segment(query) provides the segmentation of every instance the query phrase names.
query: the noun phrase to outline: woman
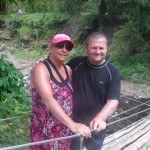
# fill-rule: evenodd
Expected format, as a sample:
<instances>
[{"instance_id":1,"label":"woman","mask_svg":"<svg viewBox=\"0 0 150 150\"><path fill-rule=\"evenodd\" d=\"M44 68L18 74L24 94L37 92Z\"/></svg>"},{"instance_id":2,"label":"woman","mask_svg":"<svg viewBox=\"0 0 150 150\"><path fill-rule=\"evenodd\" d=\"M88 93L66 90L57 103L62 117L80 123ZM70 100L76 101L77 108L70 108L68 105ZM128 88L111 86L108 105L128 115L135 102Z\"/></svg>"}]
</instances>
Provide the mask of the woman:
<instances>
[{"instance_id":1,"label":"woman","mask_svg":"<svg viewBox=\"0 0 150 150\"><path fill-rule=\"evenodd\" d=\"M50 48L50 54L47 59L42 62L38 63L34 68L31 77L31 87L33 104L32 105L31 130L30 137L30 142L32 142L50 139L61 137L69 136L72 132L76 133L80 133L82 135L86 137L90 137L91 135L90 131L88 127L80 123L76 123L71 119L72 115L72 94L73 94L71 82L71 78L72 72L69 67L64 65L64 62L72 49L74 47L74 43L71 41L70 37L64 34L57 34L51 39ZM33 146L29 149L40 150L70 150L70 140L62 140L58 142L50 142L45 144Z\"/></svg>"}]
</instances>

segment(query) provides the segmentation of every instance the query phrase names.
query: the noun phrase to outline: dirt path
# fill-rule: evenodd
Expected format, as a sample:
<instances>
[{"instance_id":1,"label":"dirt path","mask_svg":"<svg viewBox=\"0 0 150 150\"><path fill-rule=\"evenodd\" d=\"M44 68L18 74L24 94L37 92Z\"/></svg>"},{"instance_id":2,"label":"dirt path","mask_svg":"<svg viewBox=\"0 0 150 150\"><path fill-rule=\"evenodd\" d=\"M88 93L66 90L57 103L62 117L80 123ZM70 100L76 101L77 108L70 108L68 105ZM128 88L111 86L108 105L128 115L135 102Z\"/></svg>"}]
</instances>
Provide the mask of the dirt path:
<instances>
[{"instance_id":1,"label":"dirt path","mask_svg":"<svg viewBox=\"0 0 150 150\"><path fill-rule=\"evenodd\" d=\"M137 99L149 99L150 101L150 86L143 84L139 84L133 83L126 81L121 81L121 94L124 96L129 96L133 97Z\"/></svg>"}]
</instances>

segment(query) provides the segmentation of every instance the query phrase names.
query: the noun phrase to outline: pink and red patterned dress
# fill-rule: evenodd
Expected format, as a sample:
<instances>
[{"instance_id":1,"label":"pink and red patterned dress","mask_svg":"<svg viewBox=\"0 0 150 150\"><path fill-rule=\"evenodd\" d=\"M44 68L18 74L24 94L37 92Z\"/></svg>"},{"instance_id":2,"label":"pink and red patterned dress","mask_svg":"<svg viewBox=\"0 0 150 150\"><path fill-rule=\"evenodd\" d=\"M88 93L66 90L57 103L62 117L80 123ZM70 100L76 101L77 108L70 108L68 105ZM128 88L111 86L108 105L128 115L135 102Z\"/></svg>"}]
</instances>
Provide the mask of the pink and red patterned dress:
<instances>
[{"instance_id":1,"label":"pink and red patterned dress","mask_svg":"<svg viewBox=\"0 0 150 150\"><path fill-rule=\"evenodd\" d=\"M30 138L30 142L34 142L39 141L52 139L62 137L68 136L72 134L68 127L67 127L56 118L46 106L41 97L35 89L31 89L32 95L32 110L31 123ZM53 75L50 68L48 68L51 78L50 83L52 90L54 98L55 98L63 109L66 114L72 118L72 87L67 71L67 79L62 82L58 82ZM39 145L32 146L31 145L30 150L69 150L70 148L70 144L71 140L60 140L62 141L51 142Z\"/></svg>"}]
</instances>

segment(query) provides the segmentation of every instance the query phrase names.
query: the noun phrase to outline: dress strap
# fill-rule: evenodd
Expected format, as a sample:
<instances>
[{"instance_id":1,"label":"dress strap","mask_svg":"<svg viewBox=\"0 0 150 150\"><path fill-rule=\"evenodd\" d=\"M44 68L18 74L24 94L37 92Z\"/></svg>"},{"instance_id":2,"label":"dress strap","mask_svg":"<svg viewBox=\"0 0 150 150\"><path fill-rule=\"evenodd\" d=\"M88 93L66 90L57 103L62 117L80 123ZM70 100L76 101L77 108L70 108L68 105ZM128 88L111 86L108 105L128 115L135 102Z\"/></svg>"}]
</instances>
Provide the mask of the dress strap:
<instances>
[{"instance_id":1,"label":"dress strap","mask_svg":"<svg viewBox=\"0 0 150 150\"><path fill-rule=\"evenodd\" d=\"M53 74L49 64L47 60L47 59L43 60L42 63L44 63L48 70L51 77L53 77Z\"/></svg>"},{"instance_id":2,"label":"dress strap","mask_svg":"<svg viewBox=\"0 0 150 150\"><path fill-rule=\"evenodd\" d=\"M64 82L65 81L62 76L59 72L55 65L53 63L50 59L47 59L47 60L56 72L62 82ZM65 67L64 67L65 69L66 75L67 73L68 74ZM67 75L67 79L68 77L68 75ZM64 66L65 66L66 65L62 65Z\"/></svg>"},{"instance_id":3,"label":"dress strap","mask_svg":"<svg viewBox=\"0 0 150 150\"><path fill-rule=\"evenodd\" d=\"M73 90L72 89L68 84L69 83L65 84L66 83L62 76L61 75L56 67L50 59L45 59L43 62L47 67L50 73L50 75L53 75L51 69L50 68L50 64L56 72L63 84L64 84L68 87L72 94ZM65 72L67 76L67 80L69 80L69 76L68 72L67 67L63 64L65 71Z\"/></svg>"},{"instance_id":4,"label":"dress strap","mask_svg":"<svg viewBox=\"0 0 150 150\"><path fill-rule=\"evenodd\" d=\"M68 72L67 67L63 64L67 77L69 80L69 76Z\"/></svg>"}]
</instances>

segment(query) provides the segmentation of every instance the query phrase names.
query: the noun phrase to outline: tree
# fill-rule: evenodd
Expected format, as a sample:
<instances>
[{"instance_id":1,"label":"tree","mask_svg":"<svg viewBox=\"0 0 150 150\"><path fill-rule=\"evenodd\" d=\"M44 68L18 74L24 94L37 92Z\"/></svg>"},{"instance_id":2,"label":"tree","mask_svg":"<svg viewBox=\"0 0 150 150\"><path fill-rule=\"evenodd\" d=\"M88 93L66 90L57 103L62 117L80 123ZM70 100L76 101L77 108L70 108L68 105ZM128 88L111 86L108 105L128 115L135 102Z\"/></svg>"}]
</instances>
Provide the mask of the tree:
<instances>
[{"instance_id":1,"label":"tree","mask_svg":"<svg viewBox=\"0 0 150 150\"><path fill-rule=\"evenodd\" d=\"M104 26L105 22L113 23L113 25L118 25L114 34L114 38L113 38L111 47L115 52L116 50L116 56L123 58L120 56L127 56L125 55L144 53L148 53L148 52L150 48L150 35L149 37L150 31L150 26L149 28L150 20L150 1L146 0L124 0L120 1L106 0L101 0L98 8L99 14L100 26ZM112 57L116 58L113 54Z\"/></svg>"}]
</instances>

